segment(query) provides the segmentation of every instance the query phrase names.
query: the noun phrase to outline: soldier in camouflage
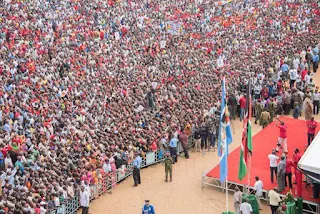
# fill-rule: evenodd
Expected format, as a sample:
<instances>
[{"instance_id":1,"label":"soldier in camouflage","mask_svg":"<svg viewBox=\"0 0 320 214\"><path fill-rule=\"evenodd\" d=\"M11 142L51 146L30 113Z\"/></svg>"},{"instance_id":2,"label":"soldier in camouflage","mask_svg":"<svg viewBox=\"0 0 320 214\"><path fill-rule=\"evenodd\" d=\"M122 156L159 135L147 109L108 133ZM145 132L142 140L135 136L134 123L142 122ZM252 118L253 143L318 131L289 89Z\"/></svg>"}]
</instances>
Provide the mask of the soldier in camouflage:
<instances>
[{"instance_id":1,"label":"soldier in camouflage","mask_svg":"<svg viewBox=\"0 0 320 214\"><path fill-rule=\"evenodd\" d=\"M271 100L268 105L268 110L270 114L270 119L269 123L273 122L273 119L275 115L277 107L277 105L273 98L269 99Z\"/></svg>"},{"instance_id":2,"label":"soldier in camouflage","mask_svg":"<svg viewBox=\"0 0 320 214\"><path fill-rule=\"evenodd\" d=\"M259 122L261 115L261 114L263 110L263 104L261 103L261 99L258 99L255 106L256 115L255 119L255 123L256 125L258 120ZM261 126L261 123L260 124Z\"/></svg>"},{"instance_id":3,"label":"soldier in camouflage","mask_svg":"<svg viewBox=\"0 0 320 214\"><path fill-rule=\"evenodd\" d=\"M166 152L165 155L164 163L165 167L165 181L168 182L168 174L170 174L170 182L172 182L172 169L173 161L172 157L171 157L169 152Z\"/></svg>"},{"instance_id":4,"label":"soldier in camouflage","mask_svg":"<svg viewBox=\"0 0 320 214\"><path fill-rule=\"evenodd\" d=\"M264 129L268 124L269 124L271 116L270 115L270 114L266 108L265 108L263 112L261 113L260 122L260 123Z\"/></svg>"}]
</instances>

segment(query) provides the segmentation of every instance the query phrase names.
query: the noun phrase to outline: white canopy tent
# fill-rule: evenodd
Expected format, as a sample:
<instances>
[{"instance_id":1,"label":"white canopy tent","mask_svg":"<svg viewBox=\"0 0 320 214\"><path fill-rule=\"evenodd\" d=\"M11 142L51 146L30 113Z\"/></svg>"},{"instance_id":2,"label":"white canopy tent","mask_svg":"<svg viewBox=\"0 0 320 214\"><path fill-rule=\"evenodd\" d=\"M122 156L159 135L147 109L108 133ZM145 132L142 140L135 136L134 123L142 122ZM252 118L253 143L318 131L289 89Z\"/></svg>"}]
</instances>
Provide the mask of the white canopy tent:
<instances>
[{"instance_id":1,"label":"white canopy tent","mask_svg":"<svg viewBox=\"0 0 320 214\"><path fill-rule=\"evenodd\" d=\"M318 133L306 151L303 155L298 164L298 168L304 173L306 174L312 179L320 183L320 132L318 132Z\"/></svg>"}]
</instances>

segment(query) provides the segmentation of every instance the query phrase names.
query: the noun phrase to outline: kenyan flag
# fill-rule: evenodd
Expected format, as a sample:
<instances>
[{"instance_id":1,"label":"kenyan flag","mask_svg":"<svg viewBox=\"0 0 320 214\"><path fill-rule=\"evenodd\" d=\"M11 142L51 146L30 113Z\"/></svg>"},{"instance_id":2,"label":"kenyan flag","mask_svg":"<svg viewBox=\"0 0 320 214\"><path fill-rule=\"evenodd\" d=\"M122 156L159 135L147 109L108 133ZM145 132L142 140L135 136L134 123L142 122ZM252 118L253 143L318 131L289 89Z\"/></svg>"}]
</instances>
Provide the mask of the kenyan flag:
<instances>
[{"instance_id":1,"label":"kenyan flag","mask_svg":"<svg viewBox=\"0 0 320 214\"><path fill-rule=\"evenodd\" d=\"M247 87L246 106L244 116L244 122L243 127L242 140L240 154L239 168L238 175L239 180L242 180L246 175L248 171L248 167L247 163L248 157L252 155L252 130L250 118L251 118L251 94L252 90L251 85L251 80L249 79Z\"/></svg>"}]
</instances>

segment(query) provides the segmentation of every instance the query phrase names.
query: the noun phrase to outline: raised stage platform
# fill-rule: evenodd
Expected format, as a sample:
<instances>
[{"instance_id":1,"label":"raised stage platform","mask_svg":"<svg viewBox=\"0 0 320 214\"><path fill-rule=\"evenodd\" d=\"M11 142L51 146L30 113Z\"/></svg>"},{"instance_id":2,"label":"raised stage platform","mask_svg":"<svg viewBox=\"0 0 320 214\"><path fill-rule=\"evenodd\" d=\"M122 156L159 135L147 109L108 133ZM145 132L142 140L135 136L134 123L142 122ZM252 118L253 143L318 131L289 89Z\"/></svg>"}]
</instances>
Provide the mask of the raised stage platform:
<instances>
[{"instance_id":1,"label":"raised stage platform","mask_svg":"<svg viewBox=\"0 0 320 214\"><path fill-rule=\"evenodd\" d=\"M273 122L253 137L253 155L251 159L250 188L248 187L251 191L255 181L254 178L258 175L263 182L265 191L264 192L264 200L267 200L267 191L271 190L277 183L272 184L270 177L269 160L267 156L271 153L272 149L276 147L277 139L279 135L279 130ZM306 121L293 119L288 117L283 117L279 118L288 126L287 138L289 157L292 157L294 149L297 148L302 152L306 149L307 139L307 132ZM240 146L228 156L228 178L229 188L232 192L237 185L242 190L247 187L248 178L244 178L241 182L238 178L238 168L239 164ZM319 206L320 202L320 199L315 199L311 198L312 194L312 189L310 186L307 188L303 187L304 211L306 213L312 213L319 214L320 212ZM211 170L203 174L202 185L209 185L220 189L224 189L225 185L222 186L219 181L220 164L219 164ZM282 194L286 194L289 190L288 186ZM291 193L295 194L295 185Z\"/></svg>"}]
</instances>

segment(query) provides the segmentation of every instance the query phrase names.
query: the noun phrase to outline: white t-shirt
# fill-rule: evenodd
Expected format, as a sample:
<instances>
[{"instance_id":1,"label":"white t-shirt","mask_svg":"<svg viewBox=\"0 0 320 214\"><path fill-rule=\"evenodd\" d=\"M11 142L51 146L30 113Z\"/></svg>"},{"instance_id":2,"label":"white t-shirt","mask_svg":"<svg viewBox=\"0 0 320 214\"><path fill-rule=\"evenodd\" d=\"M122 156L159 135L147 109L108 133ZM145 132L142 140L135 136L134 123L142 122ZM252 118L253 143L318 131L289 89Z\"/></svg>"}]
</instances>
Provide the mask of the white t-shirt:
<instances>
[{"instance_id":1,"label":"white t-shirt","mask_svg":"<svg viewBox=\"0 0 320 214\"><path fill-rule=\"evenodd\" d=\"M240 205L240 210L242 213L243 214L249 214L253 211L251 205L249 203L245 202Z\"/></svg>"},{"instance_id":2,"label":"white t-shirt","mask_svg":"<svg viewBox=\"0 0 320 214\"><path fill-rule=\"evenodd\" d=\"M305 77L305 80L308 85L310 82L311 77L312 78L308 73Z\"/></svg>"},{"instance_id":3,"label":"white t-shirt","mask_svg":"<svg viewBox=\"0 0 320 214\"><path fill-rule=\"evenodd\" d=\"M300 54L301 59L302 63L306 58L306 51L303 50Z\"/></svg>"},{"instance_id":4,"label":"white t-shirt","mask_svg":"<svg viewBox=\"0 0 320 214\"><path fill-rule=\"evenodd\" d=\"M293 69L292 68L289 72L290 80L296 80L297 76L297 70Z\"/></svg>"},{"instance_id":5,"label":"white t-shirt","mask_svg":"<svg viewBox=\"0 0 320 214\"><path fill-rule=\"evenodd\" d=\"M300 60L297 58L296 57L293 61L294 69L297 70L298 69L300 64Z\"/></svg>"},{"instance_id":6,"label":"white t-shirt","mask_svg":"<svg viewBox=\"0 0 320 214\"><path fill-rule=\"evenodd\" d=\"M280 158L278 157L277 156L273 154L269 154L268 157L270 161L270 167L277 167L277 160Z\"/></svg>"},{"instance_id":7,"label":"white t-shirt","mask_svg":"<svg viewBox=\"0 0 320 214\"><path fill-rule=\"evenodd\" d=\"M255 192L256 190L256 195L258 196L262 196L263 184L264 183L260 180L259 180L255 182L254 187Z\"/></svg>"}]
</instances>

